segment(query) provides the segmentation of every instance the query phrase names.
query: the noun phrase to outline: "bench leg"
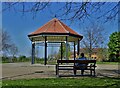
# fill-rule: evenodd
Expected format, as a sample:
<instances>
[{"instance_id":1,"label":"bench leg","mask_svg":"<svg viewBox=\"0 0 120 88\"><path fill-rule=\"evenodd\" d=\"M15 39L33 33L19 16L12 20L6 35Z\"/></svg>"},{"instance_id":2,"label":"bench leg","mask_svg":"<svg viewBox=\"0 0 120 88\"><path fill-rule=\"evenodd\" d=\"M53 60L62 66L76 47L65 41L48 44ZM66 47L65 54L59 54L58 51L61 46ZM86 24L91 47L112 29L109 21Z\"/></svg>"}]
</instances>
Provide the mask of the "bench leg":
<instances>
[{"instance_id":1,"label":"bench leg","mask_svg":"<svg viewBox=\"0 0 120 88\"><path fill-rule=\"evenodd\" d=\"M78 70L74 69L74 75L76 75L76 71Z\"/></svg>"},{"instance_id":2,"label":"bench leg","mask_svg":"<svg viewBox=\"0 0 120 88\"><path fill-rule=\"evenodd\" d=\"M84 70L81 70L81 75L85 74L84 73Z\"/></svg>"},{"instance_id":3,"label":"bench leg","mask_svg":"<svg viewBox=\"0 0 120 88\"><path fill-rule=\"evenodd\" d=\"M59 77L59 71L58 69L57 77Z\"/></svg>"},{"instance_id":4,"label":"bench leg","mask_svg":"<svg viewBox=\"0 0 120 88\"><path fill-rule=\"evenodd\" d=\"M92 70L90 70L90 74L92 77Z\"/></svg>"},{"instance_id":5,"label":"bench leg","mask_svg":"<svg viewBox=\"0 0 120 88\"><path fill-rule=\"evenodd\" d=\"M94 77L96 74L95 69L94 71Z\"/></svg>"},{"instance_id":6,"label":"bench leg","mask_svg":"<svg viewBox=\"0 0 120 88\"><path fill-rule=\"evenodd\" d=\"M56 76L58 73L57 69L58 71L57 67L58 68L56 64Z\"/></svg>"},{"instance_id":7,"label":"bench leg","mask_svg":"<svg viewBox=\"0 0 120 88\"><path fill-rule=\"evenodd\" d=\"M56 74L58 78L59 76L59 72L58 65L56 65Z\"/></svg>"}]
</instances>

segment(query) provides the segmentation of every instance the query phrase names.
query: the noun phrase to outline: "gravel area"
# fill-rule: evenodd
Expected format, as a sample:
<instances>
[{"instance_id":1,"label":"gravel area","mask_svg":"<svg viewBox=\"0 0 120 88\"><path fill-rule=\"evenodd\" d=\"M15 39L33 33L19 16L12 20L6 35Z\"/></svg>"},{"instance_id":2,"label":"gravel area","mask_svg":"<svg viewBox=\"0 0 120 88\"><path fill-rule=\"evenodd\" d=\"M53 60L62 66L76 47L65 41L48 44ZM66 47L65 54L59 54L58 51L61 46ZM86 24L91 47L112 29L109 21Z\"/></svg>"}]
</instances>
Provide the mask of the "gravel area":
<instances>
[{"instance_id":1,"label":"gravel area","mask_svg":"<svg viewBox=\"0 0 120 88\"><path fill-rule=\"evenodd\" d=\"M56 78L55 71L55 65L47 65L45 66L41 64L36 64L32 65L28 62L24 62L26 63L8 63L2 64L2 80L9 79L24 79L39 78ZM120 76L118 74L118 65L113 65L99 64L98 66L97 64L96 73L97 77L116 77ZM60 74L64 74L73 75L73 71L60 71ZM88 71L85 71L85 74L88 74ZM79 74L79 71L76 73Z\"/></svg>"}]
</instances>

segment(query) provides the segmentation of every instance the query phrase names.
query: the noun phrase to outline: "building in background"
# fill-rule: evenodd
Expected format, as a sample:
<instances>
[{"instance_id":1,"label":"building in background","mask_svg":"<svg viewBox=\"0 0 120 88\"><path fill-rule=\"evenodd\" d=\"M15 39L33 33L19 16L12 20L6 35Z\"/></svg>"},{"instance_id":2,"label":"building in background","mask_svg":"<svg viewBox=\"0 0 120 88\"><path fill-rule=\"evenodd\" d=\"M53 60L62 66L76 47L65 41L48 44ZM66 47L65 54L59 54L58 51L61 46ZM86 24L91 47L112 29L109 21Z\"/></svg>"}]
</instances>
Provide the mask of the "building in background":
<instances>
[{"instance_id":1,"label":"building in background","mask_svg":"<svg viewBox=\"0 0 120 88\"><path fill-rule=\"evenodd\" d=\"M98 61L104 61L108 59L108 54L107 50L109 49L105 48L93 48L92 53L90 58L89 55L89 54L87 49L85 48L81 48L80 51L80 53L84 53L86 58L91 59L96 59ZM70 58L72 59L73 57L73 52L72 50Z\"/></svg>"}]
</instances>

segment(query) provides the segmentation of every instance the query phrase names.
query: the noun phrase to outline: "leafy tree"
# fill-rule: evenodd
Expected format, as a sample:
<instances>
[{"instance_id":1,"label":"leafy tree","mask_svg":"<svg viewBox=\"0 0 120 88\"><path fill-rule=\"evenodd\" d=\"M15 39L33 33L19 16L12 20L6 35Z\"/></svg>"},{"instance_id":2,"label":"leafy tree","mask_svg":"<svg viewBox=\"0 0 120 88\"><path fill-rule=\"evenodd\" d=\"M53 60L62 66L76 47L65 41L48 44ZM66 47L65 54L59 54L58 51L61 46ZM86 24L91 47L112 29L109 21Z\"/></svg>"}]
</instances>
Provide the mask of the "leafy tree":
<instances>
[{"instance_id":1,"label":"leafy tree","mask_svg":"<svg viewBox=\"0 0 120 88\"><path fill-rule=\"evenodd\" d=\"M108 48L109 53L109 57L111 61L118 61L118 57L115 57L119 54L120 50L120 32L115 32L111 34L109 38L109 43L108 44L109 50Z\"/></svg>"},{"instance_id":2,"label":"leafy tree","mask_svg":"<svg viewBox=\"0 0 120 88\"><path fill-rule=\"evenodd\" d=\"M65 57L66 53L66 44L63 44L62 49L62 56ZM68 43L68 59L70 56L70 52L71 54L70 49L70 45ZM59 49L58 55L59 59L61 56L61 45Z\"/></svg>"},{"instance_id":3,"label":"leafy tree","mask_svg":"<svg viewBox=\"0 0 120 88\"><path fill-rule=\"evenodd\" d=\"M19 62L23 62L28 60L27 59L26 56L22 55L23 56L19 56Z\"/></svg>"},{"instance_id":4,"label":"leafy tree","mask_svg":"<svg viewBox=\"0 0 120 88\"><path fill-rule=\"evenodd\" d=\"M108 49L106 48L99 48L99 52L98 50L97 54L99 61L108 61Z\"/></svg>"}]
</instances>

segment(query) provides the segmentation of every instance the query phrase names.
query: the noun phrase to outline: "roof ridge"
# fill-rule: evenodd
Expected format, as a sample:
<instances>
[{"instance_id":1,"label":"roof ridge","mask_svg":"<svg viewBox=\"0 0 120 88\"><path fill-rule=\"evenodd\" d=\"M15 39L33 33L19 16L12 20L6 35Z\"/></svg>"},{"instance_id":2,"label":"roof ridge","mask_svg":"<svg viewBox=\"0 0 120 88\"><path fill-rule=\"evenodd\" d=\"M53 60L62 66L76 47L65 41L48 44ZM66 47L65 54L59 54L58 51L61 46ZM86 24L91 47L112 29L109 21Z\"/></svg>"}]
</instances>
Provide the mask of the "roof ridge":
<instances>
[{"instance_id":1,"label":"roof ridge","mask_svg":"<svg viewBox=\"0 0 120 88\"><path fill-rule=\"evenodd\" d=\"M45 33L52 24L53 19L49 21L49 23L48 21L49 25L44 31Z\"/></svg>"},{"instance_id":2,"label":"roof ridge","mask_svg":"<svg viewBox=\"0 0 120 88\"><path fill-rule=\"evenodd\" d=\"M61 22L64 27L65 25L68 29L69 27L69 31L70 30L76 34L79 35L76 31L72 30L72 29L62 22Z\"/></svg>"},{"instance_id":3,"label":"roof ridge","mask_svg":"<svg viewBox=\"0 0 120 88\"><path fill-rule=\"evenodd\" d=\"M50 25L49 26L44 32L46 32L50 26L51 26L52 26L53 23L54 25L54 22L51 22L55 20L56 22L59 21L57 18L53 18L53 19L46 23L46 24L51 23L51 25ZM55 28L54 30L56 31Z\"/></svg>"},{"instance_id":4,"label":"roof ridge","mask_svg":"<svg viewBox=\"0 0 120 88\"><path fill-rule=\"evenodd\" d=\"M58 22L68 34L70 32L66 30L63 25L62 25L60 20L58 20Z\"/></svg>"},{"instance_id":5,"label":"roof ridge","mask_svg":"<svg viewBox=\"0 0 120 88\"><path fill-rule=\"evenodd\" d=\"M46 25L48 24L55 19L56 19L58 18L53 18L53 19L48 21L47 23L42 26L38 28L38 30L35 30L37 31ZM36 31L30 33L30 34L34 33ZM44 30L44 32L45 32L45 31Z\"/></svg>"}]
</instances>

